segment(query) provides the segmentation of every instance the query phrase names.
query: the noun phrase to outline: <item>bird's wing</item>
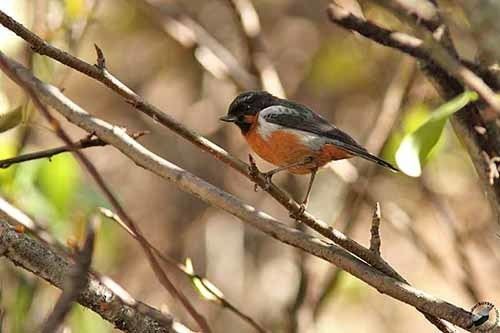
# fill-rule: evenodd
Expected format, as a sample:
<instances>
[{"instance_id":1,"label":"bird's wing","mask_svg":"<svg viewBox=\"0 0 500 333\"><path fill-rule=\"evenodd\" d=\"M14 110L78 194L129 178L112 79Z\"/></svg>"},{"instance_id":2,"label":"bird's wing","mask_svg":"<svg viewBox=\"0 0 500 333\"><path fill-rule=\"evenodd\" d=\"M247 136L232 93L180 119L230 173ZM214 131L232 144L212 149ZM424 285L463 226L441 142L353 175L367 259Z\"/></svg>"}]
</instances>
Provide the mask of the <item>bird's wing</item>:
<instances>
[{"instance_id":1,"label":"bird's wing","mask_svg":"<svg viewBox=\"0 0 500 333\"><path fill-rule=\"evenodd\" d=\"M281 100L281 104L271 106L262 110L260 115L265 121L285 127L312 133L330 139L334 145L352 154L366 159L395 171L399 170L387 162L369 153L366 149L356 142L353 138L330 123L324 118L305 106L297 103Z\"/></svg>"}]
</instances>

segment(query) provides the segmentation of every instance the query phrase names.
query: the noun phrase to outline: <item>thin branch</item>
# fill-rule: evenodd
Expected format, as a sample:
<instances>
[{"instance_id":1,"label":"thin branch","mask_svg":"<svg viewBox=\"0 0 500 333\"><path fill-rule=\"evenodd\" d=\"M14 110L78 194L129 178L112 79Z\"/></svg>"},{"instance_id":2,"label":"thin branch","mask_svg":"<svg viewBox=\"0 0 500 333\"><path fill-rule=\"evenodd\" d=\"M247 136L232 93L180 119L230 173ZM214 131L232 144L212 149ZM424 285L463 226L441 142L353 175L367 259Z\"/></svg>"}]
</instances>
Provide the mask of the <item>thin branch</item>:
<instances>
[{"instance_id":1,"label":"thin branch","mask_svg":"<svg viewBox=\"0 0 500 333\"><path fill-rule=\"evenodd\" d=\"M210 333L210 329L204 317L198 313L185 295L171 282L166 273L159 264L156 258L147 245L144 237L132 219L121 205L94 165L90 161L80 150L71 150L84 166L112 205L131 229L137 234L139 243L144 251L152 269L161 284L171 295L176 297L186 309L204 332ZM4 55L0 51L0 67L4 73L25 90L30 97L36 107L53 127L56 133L68 146L73 147L73 143L56 118L52 115L39 98L33 87L26 84L19 75L20 73L12 65ZM94 134L91 130L90 134Z\"/></svg>"},{"instance_id":2,"label":"thin branch","mask_svg":"<svg viewBox=\"0 0 500 333\"><path fill-rule=\"evenodd\" d=\"M250 172L248 165L229 155L223 149L184 127L183 125L148 103L144 102L141 97L136 94L113 76L106 70L102 70L51 46L45 42L8 16L0 11L0 22L30 43L38 51L100 81L113 90L126 98L138 109L185 138L249 178L261 187L266 187L267 182L263 174ZM350 239L324 222L315 218L306 211L297 219L367 262L377 269L405 283L404 279L389 265L381 258L373 255L371 251ZM293 215L301 213L301 206L273 184L272 186L265 189ZM438 326L446 326L434 318L429 318ZM215 205L224 209L225 205ZM192 193L192 188L185 189ZM229 211L236 215L234 211ZM245 216L240 214L239 217Z\"/></svg>"},{"instance_id":3,"label":"thin branch","mask_svg":"<svg viewBox=\"0 0 500 333\"><path fill-rule=\"evenodd\" d=\"M251 172L248 164L228 154L225 150L198 134L188 129L182 124L143 99L106 70L102 70L50 45L0 10L0 23L32 45L33 49L38 53L54 59L78 71L99 81L123 97L138 110L146 114L156 121L168 128L245 176L267 192L293 215L301 214L297 219L311 228L387 274L394 277L399 277L396 271L383 261L376 257L366 248L333 228L325 222L316 218L307 212L302 213L301 206L286 193L274 185L268 186L268 180L260 173Z\"/></svg>"},{"instance_id":4,"label":"thin branch","mask_svg":"<svg viewBox=\"0 0 500 333\"><path fill-rule=\"evenodd\" d=\"M287 244L300 248L305 251L338 266L372 286L382 293L409 304L430 315L438 317L464 328L469 327L473 319L471 313L442 300L427 294L381 272L358 258L341 247L315 238L281 223L272 217L239 200L234 196L197 177L151 152L134 140L122 129L92 116L66 97L56 88L38 80L24 67L0 53L0 62L8 65L10 71L15 71L18 78L26 85L37 92L39 98L59 112L74 124L87 131L93 133L102 139L111 144L140 166L173 183L183 190L194 195L208 204L222 209L236 216L276 239ZM494 332L500 332L500 327L495 327ZM369 249L362 247L365 251L372 253Z\"/></svg>"},{"instance_id":5,"label":"thin branch","mask_svg":"<svg viewBox=\"0 0 500 333\"><path fill-rule=\"evenodd\" d=\"M429 53L422 47L423 41L412 36L383 28L371 22L351 14L339 6L331 5L327 11L332 21L347 29L356 31L362 35L380 44L394 48L422 60L421 69L435 86L444 99L451 98L464 91L463 85L448 73L430 57ZM494 120L487 120L480 114L481 110L478 105L471 105L452 116L451 122L455 130L464 143L479 175L488 200L497 219L500 223L500 186L490 185L489 166L482 157L484 153L494 156L498 156L500 149L500 141L495 133L497 127ZM494 74L483 67L462 61L463 65L477 73L489 85L495 89L499 89L498 81ZM475 128L483 128L487 130L487 135L477 132Z\"/></svg>"},{"instance_id":6,"label":"thin branch","mask_svg":"<svg viewBox=\"0 0 500 333\"><path fill-rule=\"evenodd\" d=\"M28 161L47 158L50 160L53 156L66 152L72 152L72 151L84 149L92 147L105 146L108 144L99 138L95 138L91 135L76 142L71 145L66 145L55 148L45 150L21 155L6 159L0 160L0 168L8 168L12 165ZM130 136L136 139L148 133L147 131L143 131L139 132L133 133Z\"/></svg>"},{"instance_id":7,"label":"thin branch","mask_svg":"<svg viewBox=\"0 0 500 333\"><path fill-rule=\"evenodd\" d=\"M211 286L216 286L206 278L189 270L186 266L167 256L161 251L150 243L147 242L148 247L156 254L158 258L171 267L174 268L186 276L192 281L197 279L203 284L205 288L218 303L251 325L259 332L263 333L267 332L264 328L257 323L254 319L244 313L226 299L221 293L214 290ZM99 208L100 213L104 216L112 220L132 237L137 239L137 235L122 221L118 215L106 208Z\"/></svg>"},{"instance_id":8,"label":"thin branch","mask_svg":"<svg viewBox=\"0 0 500 333\"><path fill-rule=\"evenodd\" d=\"M374 40L384 45L392 47L424 60L438 65L448 73L479 94L499 115L500 113L500 99L490 87L478 76L471 70L465 66L457 59L449 53L447 49L436 41L432 36L428 36L424 39L419 39L413 36L383 28L361 17L357 16L335 4L330 4L328 11L329 16L332 21L348 29L357 31L364 36Z\"/></svg>"},{"instance_id":9,"label":"thin branch","mask_svg":"<svg viewBox=\"0 0 500 333\"><path fill-rule=\"evenodd\" d=\"M78 302L83 306L90 309L122 331L132 333L181 333L190 331L180 323L175 321L171 315L161 312L135 300L125 300L103 283L91 275L85 288L78 298ZM47 245L35 240L23 233L18 232L0 218L0 254L17 265L29 271L58 288L63 290L64 284L71 272L73 265L69 258L54 251Z\"/></svg>"},{"instance_id":10,"label":"thin branch","mask_svg":"<svg viewBox=\"0 0 500 333\"><path fill-rule=\"evenodd\" d=\"M53 311L47 319L41 330L42 333L51 333L56 332L59 326L63 323L64 319L69 312L74 301L76 301L80 294L85 288L88 282L88 273L91 265L94 246L95 235L98 225L98 219L94 216L93 216L87 226L86 236L84 244L81 250L78 251L75 260L75 265L71 268L68 276L68 280L63 288L63 292L56 303Z\"/></svg>"}]
</instances>

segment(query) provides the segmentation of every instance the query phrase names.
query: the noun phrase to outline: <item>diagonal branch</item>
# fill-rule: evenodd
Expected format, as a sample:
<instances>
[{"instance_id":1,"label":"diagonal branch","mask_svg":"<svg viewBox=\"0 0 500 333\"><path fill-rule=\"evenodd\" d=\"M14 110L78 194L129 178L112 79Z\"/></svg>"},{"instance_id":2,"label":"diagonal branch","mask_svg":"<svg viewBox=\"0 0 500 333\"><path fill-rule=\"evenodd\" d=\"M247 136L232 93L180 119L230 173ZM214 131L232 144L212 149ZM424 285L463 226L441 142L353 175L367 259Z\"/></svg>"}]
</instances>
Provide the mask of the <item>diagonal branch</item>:
<instances>
[{"instance_id":1,"label":"diagonal branch","mask_svg":"<svg viewBox=\"0 0 500 333\"><path fill-rule=\"evenodd\" d=\"M466 329L470 326L473 320L471 313L435 297L431 296L377 270L339 246L317 239L295 229L284 225L272 217L239 200L234 196L195 176L149 151L129 136L120 128L92 116L66 97L56 88L40 81L33 76L27 69L0 53L0 60L9 66L9 70L16 72L18 78L26 85L37 92L39 98L59 112L74 124L89 132L93 133L118 149L138 165L175 184L182 190L192 194L207 203L224 210L236 216L276 239L287 244L294 246L336 265L369 284L382 293L409 304L426 313L441 318ZM495 327L494 332L500 332L500 327Z\"/></svg>"},{"instance_id":2,"label":"diagonal branch","mask_svg":"<svg viewBox=\"0 0 500 333\"><path fill-rule=\"evenodd\" d=\"M131 229L136 233L138 241L144 252L152 269L161 285L173 296L177 298L186 309L203 331L209 333L210 329L206 320L202 315L198 313L186 296L179 290L175 286L171 281L148 246L146 240L134 221L122 206L111 190L104 179L93 164L82 151L71 148L73 152L87 170L112 205ZM68 135L59 122L49 111L42 102L32 86L26 85L13 66L11 67L6 57L0 57L0 67L4 73L26 91L36 107L53 127L56 133L68 146L73 147L73 143ZM88 134L94 134L91 130Z\"/></svg>"},{"instance_id":3,"label":"diagonal branch","mask_svg":"<svg viewBox=\"0 0 500 333\"><path fill-rule=\"evenodd\" d=\"M307 212L302 213L301 206L283 191L274 185L269 186L267 180L262 174L251 172L248 164L230 155L222 148L187 128L181 123L147 102L106 70L89 64L67 53L52 46L0 10L0 23L31 44L34 50L40 54L50 57L78 71L99 81L123 97L137 109L184 138L193 144L229 166L260 186L289 211L291 215L300 215L298 220L332 241L358 256L375 267L392 276L399 277L396 271L379 258L374 257L372 252L363 246L346 236L323 221L316 218Z\"/></svg>"},{"instance_id":4,"label":"diagonal branch","mask_svg":"<svg viewBox=\"0 0 500 333\"><path fill-rule=\"evenodd\" d=\"M78 298L78 302L83 306L90 309L122 331L132 333L180 333L191 331L178 322L169 314L163 313L135 300L126 300L93 276L89 275L87 284ZM63 289L64 282L70 276L73 265L69 258L54 251L45 244L34 240L26 234L18 232L0 218L0 254L15 264L29 271L42 278L59 289Z\"/></svg>"},{"instance_id":5,"label":"diagonal branch","mask_svg":"<svg viewBox=\"0 0 500 333\"><path fill-rule=\"evenodd\" d=\"M446 99L451 98L464 91L464 86L432 57L433 49L424 49L424 41L415 37L383 28L371 22L350 13L341 7L333 4L328 7L328 15L333 22L347 29L357 31L365 37L385 46L391 47L411 55L421 61L421 69L436 87L439 93ZM469 105L451 117L452 124L457 134L464 143L467 149L479 176L493 212L500 222L500 178L494 179L494 184L490 184L489 172L491 167L483 157L485 153L489 156L498 156L500 152L500 138L497 134L498 128L495 122L495 115L492 120L484 117L478 105ZM461 74L467 76L472 72L476 73L475 78L479 77L483 78L484 82L495 89L500 89L494 74L480 66L462 61L461 66L453 66L452 70L463 69ZM484 132L478 132L475 128L484 129ZM493 99L498 98L494 95Z\"/></svg>"}]
</instances>

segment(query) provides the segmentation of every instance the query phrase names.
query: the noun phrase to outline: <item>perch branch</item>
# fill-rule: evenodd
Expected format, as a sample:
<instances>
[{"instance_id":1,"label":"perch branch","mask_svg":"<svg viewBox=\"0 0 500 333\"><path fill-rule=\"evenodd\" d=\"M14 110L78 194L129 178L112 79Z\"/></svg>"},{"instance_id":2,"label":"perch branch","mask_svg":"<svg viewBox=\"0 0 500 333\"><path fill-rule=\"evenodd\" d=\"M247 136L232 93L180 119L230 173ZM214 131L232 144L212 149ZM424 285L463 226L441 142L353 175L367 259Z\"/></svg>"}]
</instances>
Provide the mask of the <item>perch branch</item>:
<instances>
[{"instance_id":1,"label":"perch branch","mask_svg":"<svg viewBox=\"0 0 500 333\"><path fill-rule=\"evenodd\" d=\"M138 110L144 113L198 147L242 174L262 188L289 211L291 215L297 215L302 212L301 206L283 191L274 185L268 186L268 182L263 174L251 172L248 164L228 154L225 150L198 134L188 129L184 125L144 100L105 69L101 69L97 66L91 65L67 53L52 46L0 10L0 23L32 45L33 49L38 53L47 56L99 81L123 97ZM307 212L303 212L297 219L325 237L333 241L384 272L395 277L400 276L388 264L375 257L371 251L330 226L325 222L316 218Z\"/></svg>"},{"instance_id":2,"label":"perch branch","mask_svg":"<svg viewBox=\"0 0 500 333\"><path fill-rule=\"evenodd\" d=\"M21 65L0 53L0 59L2 63L9 67L9 71L15 71L18 78L37 93L41 101L48 104L64 116L72 123L89 132L93 133L119 150L138 165L167 180L172 182L182 190L192 194L207 203L224 210L238 217L243 221L257 228L263 232L282 242L296 247L338 266L372 286L380 292L411 305L428 314L448 321L463 328L471 327L473 320L471 313L454 305L427 294L407 284L389 276L369 265L341 247L312 237L303 232L287 226L268 215L241 201L234 196L197 177L151 152L134 140L122 129L92 116L66 97L56 88L40 81L30 72ZM495 327L494 332L500 332L500 327ZM367 252L371 251L363 247Z\"/></svg>"},{"instance_id":3,"label":"perch branch","mask_svg":"<svg viewBox=\"0 0 500 333\"><path fill-rule=\"evenodd\" d=\"M142 248L155 275L162 286L173 296L178 299L204 332L208 333L211 331L204 317L198 313L185 295L172 283L163 269L159 264L156 258L149 248L145 239L133 220L122 206L94 165L80 150L73 150L73 152L87 170L112 205L131 229L137 234L138 241ZM35 91L33 86L29 85L19 76L20 72L16 70L5 56L0 51L0 67L4 73L25 90L30 97L36 107L53 127L56 133L68 146L72 147L73 143L68 135L59 122L49 111L39 98L39 96ZM89 134L94 134L91 130Z\"/></svg>"}]
</instances>

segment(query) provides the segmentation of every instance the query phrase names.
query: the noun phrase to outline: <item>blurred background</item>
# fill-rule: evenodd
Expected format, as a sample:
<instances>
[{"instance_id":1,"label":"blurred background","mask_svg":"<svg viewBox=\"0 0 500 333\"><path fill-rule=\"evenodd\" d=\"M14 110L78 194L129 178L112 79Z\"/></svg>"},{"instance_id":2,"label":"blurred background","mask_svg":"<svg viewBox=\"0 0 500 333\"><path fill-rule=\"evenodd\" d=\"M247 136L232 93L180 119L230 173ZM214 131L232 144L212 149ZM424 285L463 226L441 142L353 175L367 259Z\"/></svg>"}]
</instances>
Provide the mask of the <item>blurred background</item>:
<instances>
[{"instance_id":1,"label":"blurred background","mask_svg":"<svg viewBox=\"0 0 500 333\"><path fill-rule=\"evenodd\" d=\"M429 148L415 147L405 152L402 142L429 120L429 115L443 103L413 60L336 26L327 19L325 10L329 1L253 0L262 30L255 44L243 32L231 0L152 1L140 0L1 0L0 7L49 42L94 64L95 60L94 42L104 51L108 69L149 102L246 162L249 151L237 128L218 121L236 94L258 82L258 71L263 63L266 88L280 94L280 83L287 97L309 106L346 131L373 152L394 163L399 150L398 166L416 160L423 165L407 172L417 177L389 172L360 160L336 164L319 172L312 195L309 211L364 244L368 244L371 217L376 200L382 207L382 253L385 259L417 288L468 309L480 300L496 301L500 295L498 278L500 256L496 225L467 154L448 124L425 133L432 143ZM256 231L229 214L210 207L139 167L109 146L85 150L152 243L180 263L191 257L195 271L212 281L236 307L273 332L418 332L435 330L416 310L388 297L321 260L303 254ZM152 151L293 226L286 210L242 176L142 114L100 84L49 59L33 53L26 44L2 27L0 31L0 49L32 68L39 77L63 89L65 94L92 114L133 131L151 131L139 140ZM70 154L63 154L48 160L29 161L0 171L0 195L31 216L63 244L81 243L88 217L99 206L108 206L90 178ZM139 300L168 311L192 328L197 327L184 310L158 283L137 243L111 221L104 221L100 229L92 267L114 279ZM3 259L0 265L1 307L4 311L3 331L15 333L35 331L50 312L60 291ZM0 74L0 111L11 115L0 134L0 159L61 145L56 135L16 86ZM254 332L253 328L229 311L201 296L186 277L173 270L169 274L209 320L214 332ZM440 1L448 16L452 33L461 55L472 60L476 56L474 42L463 13L454 1ZM90 311L76 305L66 323L66 332L115 332L112 326ZM308 177L281 174L272 179L299 201L303 197ZM405 29L396 17L362 0L363 14L387 27ZM60 119L76 141L86 134ZM257 158L260 169L267 170L272 166ZM227 63L235 60L236 70L228 69ZM342 1L348 7L353 1Z\"/></svg>"}]
</instances>

